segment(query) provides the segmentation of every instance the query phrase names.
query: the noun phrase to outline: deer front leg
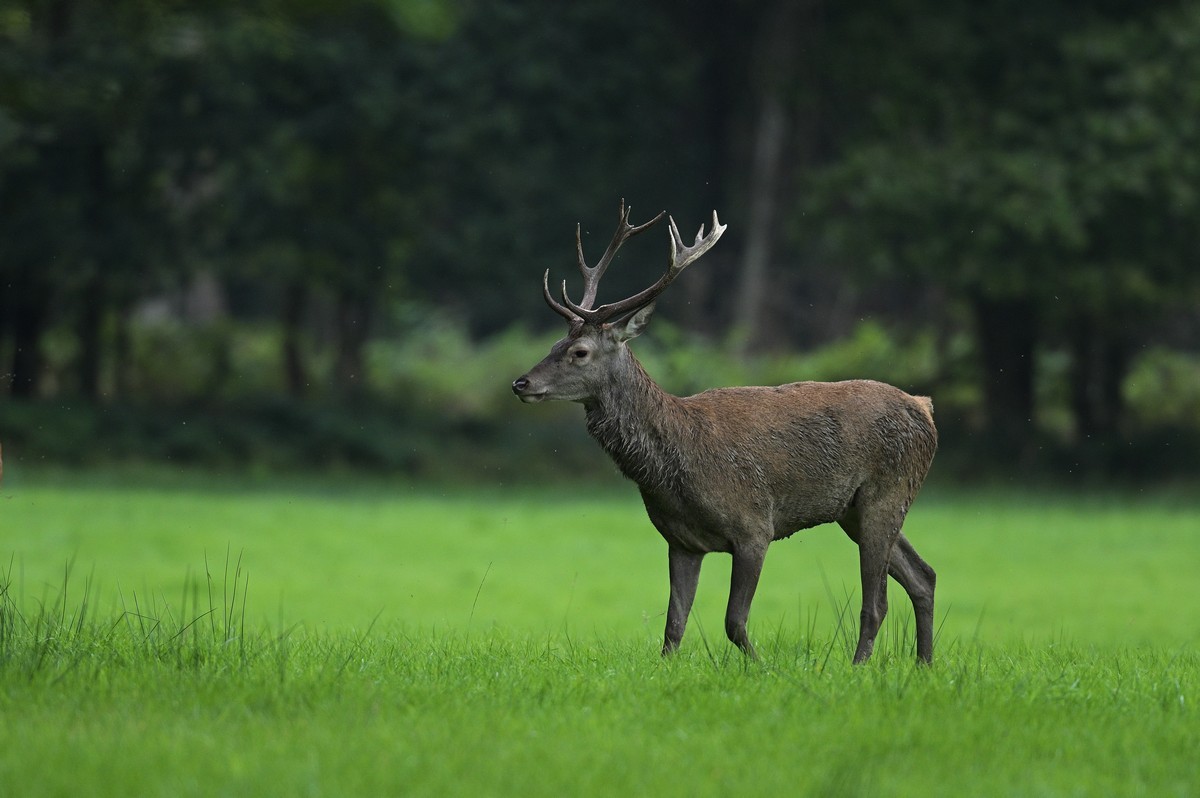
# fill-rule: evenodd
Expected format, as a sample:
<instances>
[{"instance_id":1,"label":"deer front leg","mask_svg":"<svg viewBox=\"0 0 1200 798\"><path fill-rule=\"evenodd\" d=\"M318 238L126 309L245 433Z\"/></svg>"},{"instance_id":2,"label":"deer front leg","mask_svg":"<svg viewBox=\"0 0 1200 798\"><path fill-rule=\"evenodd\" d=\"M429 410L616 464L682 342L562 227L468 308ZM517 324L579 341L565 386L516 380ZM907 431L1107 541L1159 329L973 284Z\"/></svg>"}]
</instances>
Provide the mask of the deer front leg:
<instances>
[{"instance_id":1,"label":"deer front leg","mask_svg":"<svg viewBox=\"0 0 1200 798\"><path fill-rule=\"evenodd\" d=\"M731 642L738 646L749 658L757 660L758 656L747 634L746 625L751 605L761 573L766 551L766 547L748 546L733 552L731 583L725 621L726 633Z\"/></svg>"},{"instance_id":2,"label":"deer front leg","mask_svg":"<svg viewBox=\"0 0 1200 798\"><path fill-rule=\"evenodd\" d=\"M678 648L684 633L697 588L703 554L691 552L672 546L669 549L669 567L670 593L662 653L664 657Z\"/></svg>"}]
</instances>

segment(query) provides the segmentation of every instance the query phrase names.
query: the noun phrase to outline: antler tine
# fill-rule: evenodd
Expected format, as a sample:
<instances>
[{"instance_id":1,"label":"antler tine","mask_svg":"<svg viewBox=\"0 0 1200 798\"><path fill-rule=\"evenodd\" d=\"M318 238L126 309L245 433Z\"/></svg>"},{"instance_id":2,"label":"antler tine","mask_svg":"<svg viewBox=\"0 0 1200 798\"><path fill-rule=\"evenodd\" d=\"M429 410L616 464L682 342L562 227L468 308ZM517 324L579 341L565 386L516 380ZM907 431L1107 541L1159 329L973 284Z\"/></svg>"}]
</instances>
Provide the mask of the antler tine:
<instances>
[{"instance_id":1,"label":"antler tine","mask_svg":"<svg viewBox=\"0 0 1200 798\"><path fill-rule=\"evenodd\" d=\"M657 223L666 212L661 212L648 222L635 226L628 223L632 208L626 206L623 197L620 203L618 225L611 241L602 257L595 267L590 267L586 264L581 241L581 227L577 223L576 240L577 257L579 269L584 281L584 294L578 306L583 309L591 309L595 301L599 282L621 245L627 240Z\"/></svg>"},{"instance_id":2,"label":"antler tine","mask_svg":"<svg viewBox=\"0 0 1200 798\"><path fill-rule=\"evenodd\" d=\"M668 270L680 271L700 257L712 247L724 232L726 226L721 224L714 209L712 230L709 236L704 236L704 224L700 226L694 242L690 247L685 247L672 218L670 224L672 235L672 243L671 264Z\"/></svg>"},{"instance_id":3,"label":"antler tine","mask_svg":"<svg viewBox=\"0 0 1200 798\"><path fill-rule=\"evenodd\" d=\"M571 312L588 323L597 324L638 309L654 301L685 268L706 253L720 238L728 226L720 224L717 214L714 209L712 230L704 236L704 226L701 227L692 246L685 246L673 218L669 217L670 239L670 252L667 270L654 284L631 297L593 309L572 303L564 290L563 298Z\"/></svg>"},{"instance_id":4,"label":"antler tine","mask_svg":"<svg viewBox=\"0 0 1200 798\"><path fill-rule=\"evenodd\" d=\"M545 300L551 309L563 317L573 325L581 323L584 319L559 303L552 296L548 286L548 281L550 270L548 269L544 272L543 283L543 293ZM565 299L565 280L563 284L564 297Z\"/></svg>"}]
</instances>

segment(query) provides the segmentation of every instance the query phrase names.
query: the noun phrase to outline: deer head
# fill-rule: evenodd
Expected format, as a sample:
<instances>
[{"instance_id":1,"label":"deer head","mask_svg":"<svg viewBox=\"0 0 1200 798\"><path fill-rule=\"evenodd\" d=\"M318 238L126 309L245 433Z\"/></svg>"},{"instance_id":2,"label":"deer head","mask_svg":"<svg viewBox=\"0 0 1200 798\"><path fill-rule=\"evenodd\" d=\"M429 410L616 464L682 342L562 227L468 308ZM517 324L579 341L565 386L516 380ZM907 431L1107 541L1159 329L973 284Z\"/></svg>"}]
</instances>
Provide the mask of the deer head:
<instances>
[{"instance_id":1,"label":"deer head","mask_svg":"<svg viewBox=\"0 0 1200 798\"><path fill-rule=\"evenodd\" d=\"M550 399L587 402L611 383L613 370L629 355L625 343L642 332L649 321L657 298L685 268L709 250L725 231L714 210L712 231L706 236L702 225L692 246L685 245L673 220L669 216L670 248L667 271L653 284L631 297L594 308L599 281L621 245L631 237L651 227L663 217L665 210L644 224L634 226L629 223L630 211L621 200L617 229L605 253L595 267L588 267L584 256L579 225L576 234L576 249L579 269L584 281L584 295L578 305L568 297L565 279L561 287L561 304L553 297L549 288L549 269L543 276L543 294L548 305L569 323L568 335L555 343L547 356L527 373L513 382L513 391L523 402L537 402Z\"/></svg>"}]
</instances>

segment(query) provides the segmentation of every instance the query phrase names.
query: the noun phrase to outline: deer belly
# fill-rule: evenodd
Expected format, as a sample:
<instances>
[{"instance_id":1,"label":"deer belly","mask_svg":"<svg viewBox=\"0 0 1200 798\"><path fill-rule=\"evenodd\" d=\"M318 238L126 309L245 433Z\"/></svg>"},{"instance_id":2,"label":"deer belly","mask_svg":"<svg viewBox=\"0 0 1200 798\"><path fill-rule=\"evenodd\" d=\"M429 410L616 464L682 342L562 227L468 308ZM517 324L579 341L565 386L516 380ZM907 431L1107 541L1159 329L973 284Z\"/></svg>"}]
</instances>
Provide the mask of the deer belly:
<instances>
[{"instance_id":1,"label":"deer belly","mask_svg":"<svg viewBox=\"0 0 1200 798\"><path fill-rule=\"evenodd\" d=\"M660 528L659 532L669 545L689 551L704 553L712 553L716 552L727 553L732 552L734 547L733 542L727 535L720 533L702 529L672 529L669 533Z\"/></svg>"},{"instance_id":2,"label":"deer belly","mask_svg":"<svg viewBox=\"0 0 1200 798\"><path fill-rule=\"evenodd\" d=\"M823 500L819 497L806 496L804 500L793 504L781 503L773 515L774 540L786 538L801 530L840 520L844 516L853 496L853 491L844 491Z\"/></svg>"},{"instance_id":3,"label":"deer belly","mask_svg":"<svg viewBox=\"0 0 1200 798\"><path fill-rule=\"evenodd\" d=\"M736 541L744 537L740 532L741 525L721 516L698 502L690 502L674 496L658 497L642 493L649 519L669 545L695 552L732 552Z\"/></svg>"}]
</instances>

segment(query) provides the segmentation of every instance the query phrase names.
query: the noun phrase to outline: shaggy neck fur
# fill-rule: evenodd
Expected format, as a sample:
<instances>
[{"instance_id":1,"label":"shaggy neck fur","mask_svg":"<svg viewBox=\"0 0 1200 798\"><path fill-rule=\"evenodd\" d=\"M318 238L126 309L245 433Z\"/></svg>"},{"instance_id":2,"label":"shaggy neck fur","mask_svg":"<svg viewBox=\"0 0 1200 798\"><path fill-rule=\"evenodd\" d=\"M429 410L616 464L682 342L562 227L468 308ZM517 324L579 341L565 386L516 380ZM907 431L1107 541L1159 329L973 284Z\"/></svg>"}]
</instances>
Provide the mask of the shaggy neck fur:
<instances>
[{"instance_id":1,"label":"shaggy neck fur","mask_svg":"<svg viewBox=\"0 0 1200 798\"><path fill-rule=\"evenodd\" d=\"M585 403L587 428L589 432L612 458L625 476L638 483L643 489L676 491L684 474L684 460L678 444L682 433L680 427L681 415L677 398L665 392L654 382L629 350L623 347L617 378L607 383L602 394Z\"/></svg>"}]
</instances>

